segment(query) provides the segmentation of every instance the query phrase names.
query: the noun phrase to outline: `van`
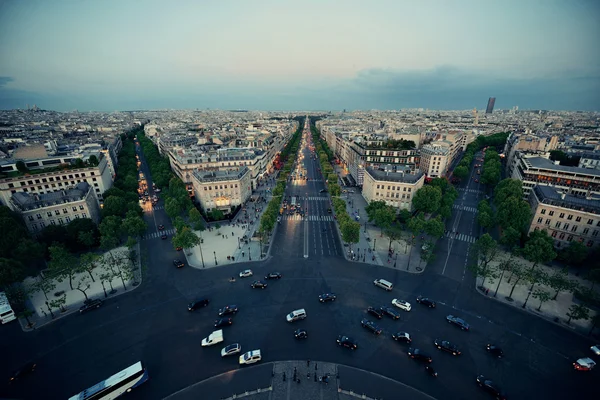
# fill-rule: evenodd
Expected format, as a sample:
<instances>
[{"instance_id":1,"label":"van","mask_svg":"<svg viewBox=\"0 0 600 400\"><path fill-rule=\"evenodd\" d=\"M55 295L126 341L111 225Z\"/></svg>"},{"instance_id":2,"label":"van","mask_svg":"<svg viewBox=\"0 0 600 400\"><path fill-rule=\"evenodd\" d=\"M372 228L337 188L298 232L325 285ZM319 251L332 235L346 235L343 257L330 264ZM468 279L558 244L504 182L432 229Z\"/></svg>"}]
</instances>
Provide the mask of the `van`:
<instances>
[{"instance_id":1,"label":"van","mask_svg":"<svg viewBox=\"0 0 600 400\"><path fill-rule=\"evenodd\" d=\"M393 288L393 284L390 282L386 280L382 279L376 279L374 282L375 285L380 287L386 290L387 291L391 291Z\"/></svg>"},{"instance_id":2,"label":"van","mask_svg":"<svg viewBox=\"0 0 600 400\"><path fill-rule=\"evenodd\" d=\"M289 322L293 322L298 320L305 319L307 315L305 310L303 309L300 309L293 311L289 314L286 317L287 321Z\"/></svg>"}]
</instances>

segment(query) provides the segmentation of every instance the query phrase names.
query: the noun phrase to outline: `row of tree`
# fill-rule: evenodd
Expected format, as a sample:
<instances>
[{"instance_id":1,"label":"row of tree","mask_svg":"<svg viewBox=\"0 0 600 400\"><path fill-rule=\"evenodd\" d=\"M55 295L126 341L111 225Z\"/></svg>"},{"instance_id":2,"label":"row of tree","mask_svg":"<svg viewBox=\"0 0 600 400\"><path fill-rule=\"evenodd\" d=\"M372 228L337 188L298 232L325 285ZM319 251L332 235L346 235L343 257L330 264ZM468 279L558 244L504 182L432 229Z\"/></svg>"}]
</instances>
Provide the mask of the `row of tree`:
<instances>
[{"instance_id":1,"label":"row of tree","mask_svg":"<svg viewBox=\"0 0 600 400\"><path fill-rule=\"evenodd\" d=\"M426 214L432 214L437 213L444 219L449 218L451 215L453 205L458 196L458 192L455 187L450 184L446 178L435 178L428 184L420 188L413 196L412 201L413 209L417 212L422 212Z\"/></svg>"},{"instance_id":2,"label":"row of tree","mask_svg":"<svg viewBox=\"0 0 600 400\"><path fill-rule=\"evenodd\" d=\"M465 179L469 174L470 169L475 157L476 153L482 149L488 147L496 148L496 151L502 151L510 132L501 132L488 136L480 135L471 143L466 148L462 160L454 170L452 176L459 179Z\"/></svg>"},{"instance_id":3,"label":"row of tree","mask_svg":"<svg viewBox=\"0 0 600 400\"><path fill-rule=\"evenodd\" d=\"M490 187L495 187L500 180L502 167L499 155L495 148L490 148L485 151L484 158L483 166L482 167L483 171L480 178L481 183L488 185Z\"/></svg>"}]
</instances>

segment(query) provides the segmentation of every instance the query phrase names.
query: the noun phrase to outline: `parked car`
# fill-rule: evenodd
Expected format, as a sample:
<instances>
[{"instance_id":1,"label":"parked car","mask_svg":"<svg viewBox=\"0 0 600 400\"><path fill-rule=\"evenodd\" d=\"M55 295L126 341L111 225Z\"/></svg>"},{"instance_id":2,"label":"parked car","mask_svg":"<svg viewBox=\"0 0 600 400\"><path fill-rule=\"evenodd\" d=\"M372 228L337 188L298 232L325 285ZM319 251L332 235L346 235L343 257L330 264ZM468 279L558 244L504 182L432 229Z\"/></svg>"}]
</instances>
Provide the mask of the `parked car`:
<instances>
[{"instance_id":1,"label":"parked car","mask_svg":"<svg viewBox=\"0 0 600 400\"><path fill-rule=\"evenodd\" d=\"M381 319L383 316L383 312L380 310L369 306L367 310L368 313L374 316L378 319Z\"/></svg>"},{"instance_id":2,"label":"parked car","mask_svg":"<svg viewBox=\"0 0 600 400\"><path fill-rule=\"evenodd\" d=\"M470 325L460 318L452 315L447 315L446 319L449 323L453 324L459 327L463 330L467 330L467 332L470 328Z\"/></svg>"},{"instance_id":3,"label":"parked car","mask_svg":"<svg viewBox=\"0 0 600 400\"><path fill-rule=\"evenodd\" d=\"M238 343L228 345L221 350L221 356L224 357L236 354L241 352L241 345Z\"/></svg>"},{"instance_id":4,"label":"parked car","mask_svg":"<svg viewBox=\"0 0 600 400\"><path fill-rule=\"evenodd\" d=\"M339 346L345 347L350 349L355 350L358 348L357 344L355 340L349 337L343 335L339 335L336 341Z\"/></svg>"},{"instance_id":5,"label":"parked car","mask_svg":"<svg viewBox=\"0 0 600 400\"><path fill-rule=\"evenodd\" d=\"M251 364L261 361L262 358L260 350L252 350L254 351L250 351L239 357L239 363L240 365Z\"/></svg>"},{"instance_id":6,"label":"parked car","mask_svg":"<svg viewBox=\"0 0 600 400\"><path fill-rule=\"evenodd\" d=\"M185 264L181 261L177 259L173 261L173 265L177 267L177 268L181 268L185 266Z\"/></svg>"},{"instance_id":7,"label":"parked car","mask_svg":"<svg viewBox=\"0 0 600 400\"><path fill-rule=\"evenodd\" d=\"M390 307L382 306L381 305L380 309L383 314L387 315L393 319L393 320L397 320L401 317L399 313L394 309Z\"/></svg>"},{"instance_id":8,"label":"parked car","mask_svg":"<svg viewBox=\"0 0 600 400\"><path fill-rule=\"evenodd\" d=\"M258 281L254 281L251 285L252 288L257 288L264 289L267 287L267 283L263 281L257 280Z\"/></svg>"},{"instance_id":9,"label":"parked car","mask_svg":"<svg viewBox=\"0 0 600 400\"><path fill-rule=\"evenodd\" d=\"M307 331L303 329L298 329L294 331L294 335L296 339L306 339L308 336Z\"/></svg>"},{"instance_id":10,"label":"parked car","mask_svg":"<svg viewBox=\"0 0 600 400\"><path fill-rule=\"evenodd\" d=\"M243 271L242 270L239 274L240 279L241 278L253 276L253 274L252 270L248 269Z\"/></svg>"},{"instance_id":11,"label":"parked car","mask_svg":"<svg viewBox=\"0 0 600 400\"><path fill-rule=\"evenodd\" d=\"M479 386L498 400L506 400L506 396L505 396L500 388L492 381L487 379L482 375L476 376L476 381Z\"/></svg>"},{"instance_id":12,"label":"parked car","mask_svg":"<svg viewBox=\"0 0 600 400\"><path fill-rule=\"evenodd\" d=\"M393 299L392 302L393 305L405 311L411 311L411 304L403 300L397 299Z\"/></svg>"},{"instance_id":13,"label":"parked car","mask_svg":"<svg viewBox=\"0 0 600 400\"><path fill-rule=\"evenodd\" d=\"M381 334L382 330L382 329L373 322L366 319L362 319L364 320L361 320L361 326L368 330L377 335Z\"/></svg>"},{"instance_id":14,"label":"parked car","mask_svg":"<svg viewBox=\"0 0 600 400\"><path fill-rule=\"evenodd\" d=\"M99 299L95 299L89 301L82 306L80 307L79 311L80 313L84 313L88 311L96 309L102 306L103 302L103 301Z\"/></svg>"},{"instance_id":15,"label":"parked car","mask_svg":"<svg viewBox=\"0 0 600 400\"><path fill-rule=\"evenodd\" d=\"M232 325L233 322L232 318L221 318L216 320L215 321L214 326L217 327L221 327L228 326Z\"/></svg>"},{"instance_id":16,"label":"parked car","mask_svg":"<svg viewBox=\"0 0 600 400\"><path fill-rule=\"evenodd\" d=\"M325 189L321 189L319 193L327 193L329 192Z\"/></svg>"},{"instance_id":17,"label":"parked car","mask_svg":"<svg viewBox=\"0 0 600 400\"><path fill-rule=\"evenodd\" d=\"M599 355L600 355L600 345L593 345L595 346L591 346L591 348L590 348L594 354Z\"/></svg>"},{"instance_id":18,"label":"parked car","mask_svg":"<svg viewBox=\"0 0 600 400\"><path fill-rule=\"evenodd\" d=\"M35 371L37 364L33 362L28 362L20 368L14 371L11 375L9 379L9 383L12 383L23 378L24 377Z\"/></svg>"},{"instance_id":19,"label":"parked car","mask_svg":"<svg viewBox=\"0 0 600 400\"><path fill-rule=\"evenodd\" d=\"M489 344L486 345L486 350L491 354L496 357L500 358L503 357L503 350L499 347L495 345Z\"/></svg>"},{"instance_id":20,"label":"parked car","mask_svg":"<svg viewBox=\"0 0 600 400\"><path fill-rule=\"evenodd\" d=\"M440 350L442 350L450 353L456 356L461 354L461 352L456 345L455 345L450 342L445 340L435 339L434 341L434 345Z\"/></svg>"},{"instance_id":21,"label":"parked car","mask_svg":"<svg viewBox=\"0 0 600 400\"><path fill-rule=\"evenodd\" d=\"M319 301L323 303L329 301L335 301L336 297L336 295L332 293L325 293L320 295L319 296Z\"/></svg>"},{"instance_id":22,"label":"parked car","mask_svg":"<svg viewBox=\"0 0 600 400\"><path fill-rule=\"evenodd\" d=\"M591 359L592 358L581 358L579 359L575 362L573 364L574 369L580 371L589 371L595 368L596 362Z\"/></svg>"},{"instance_id":23,"label":"parked car","mask_svg":"<svg viewBox=\"0 0 600 400\"><path fill-rule=\"evenodd\" d=\"M221 316L231 314L235 314L238 312L238 308L237 305L226 305L226 306L220 309L219 308L218 315Z\"/></svg>"},{"instance_id":24,"label":"parked car","mask_svg":"<svg viewBox=\"0 0 600 400\"><path fill-rule=\"evenodd\" d=\"M407 354L413 359L422 361L430 363L432 362L432 358L428 355L420 350L420 349L411 347L410 349L409 347Z\"/></svg>"},{"instance_id":25,"label":"parked car","mask_svg":"<svg viewBox=\"0 0 600 400\"><path fill-rule=\"evenodd\" d=\"M165 240L169 237L165 234L163 234L162 236L161 234L161 239L164 240Z\"/></svg>"},{"instance_id":26,"label":"parked car","mask_svg":"<svg viewBox=\"0 0 600 400\"><path fill-rule=\"evenodd\" d=\"M417 302L430 308L435 308L436 306L436 302L428 298L420 296L418 296L416 300Z\"/></svg>"},{"instance_id":27,"label":"parked car","mask_svg":"<svg viewBox=\"0 0 600 400\"><path fill-rule=\"evenodd\" d=\"M158 230L164 230L165 229L164 225L158 225Z\"/></svg>"},{"instance_id":28,"label":"parked car","mask_svg":"<svg viewBox=\"0 0 600 400\"><path fill-rule=\"evenodd\" d=\"M210 302L209 299L205 298L201 298L194 301L188 304L188 311L194 311L199 308L208 306Z\"/></svg>"},{"instance_id":29,"label":"parked car","mask_svg":"<svg viewBox=\"0 0 600 400\"><path fill-rule=\"evenodd\" d=\"M399 342L410 343L412 342L412 340L409 334L405 332L397 332L393 334L392 333L392 338L397 341Z\"/></svg>"},{"instance_id":30,"label":"parked car","mask_svg":"<svg viewBox=\"0 0 600 400\"><path fill-rule=\"evenodd\" d=\"M278 272L274 272L267 274L264 278L265 280L276 279L281 279L282 277L282 275Z\"/></svg>"}]
</instances>

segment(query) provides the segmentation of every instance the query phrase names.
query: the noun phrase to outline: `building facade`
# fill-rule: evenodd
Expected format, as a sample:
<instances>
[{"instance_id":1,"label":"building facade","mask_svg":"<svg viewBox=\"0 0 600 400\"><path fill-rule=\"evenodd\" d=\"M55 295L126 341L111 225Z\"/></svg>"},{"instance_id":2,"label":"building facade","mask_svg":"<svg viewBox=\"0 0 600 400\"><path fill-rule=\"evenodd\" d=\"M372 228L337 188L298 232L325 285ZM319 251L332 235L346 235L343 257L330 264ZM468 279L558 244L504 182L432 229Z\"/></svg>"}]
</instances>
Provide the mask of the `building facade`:
<instances>
[{"instance_id":1,"label":"building facade","mask_svg":"<svg viewBox=\"0 0 600 400\"><path fill-rule=\"evenodd\" d=\"M251 180L251 175L248 167L243 167L236 170L229 170L209 171L197 170L192 173L192 184L194 188L195 197L201 207L206 213L216 208L227 214L231 212L234 207L244 204L250 197L252 193Z\"/></svg>"},{"instance_id":2,"label":"building facade","mask_svg":"<svg viewBox=\"0 0 600 400\"><path fill-rule=\"evenodd\" d=\"M413 174L389 171L367 167L365 170L362 194L367 202L374 201L384 201L389 205L399 209L412 210L412 196L424 185L425 176L422 172L418 171Z\"/></svg>"}]
</instances>

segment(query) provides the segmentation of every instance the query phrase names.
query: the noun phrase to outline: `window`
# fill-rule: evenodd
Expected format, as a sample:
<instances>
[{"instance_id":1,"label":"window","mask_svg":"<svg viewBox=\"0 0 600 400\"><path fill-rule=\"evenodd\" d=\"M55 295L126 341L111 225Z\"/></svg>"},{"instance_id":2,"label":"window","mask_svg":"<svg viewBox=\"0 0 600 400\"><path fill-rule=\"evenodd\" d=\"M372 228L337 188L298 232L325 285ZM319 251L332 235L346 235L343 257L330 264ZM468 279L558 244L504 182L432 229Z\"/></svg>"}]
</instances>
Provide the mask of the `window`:
<instances>
[{"instance_id":1,"label":"window","mask_svg":"<svg viewBox=\"0 0 600 400\"><path fill-rule=\"evenodd\" d=\"M545 224L545 225L549 226L551 222L551 219L546 219Z\"/></svg>"},{"instance_id":2,"label":"window","mask_svg":"<svg viewBox=\"0 0 600 400\"><path fill-rule=\"evenodd\" d=\"M561 233L559 238L562 240L564 239L565 235L565 233Z\"/></svg>"},{"instance_id":3,"label":"window","mask_svg":"<svg viewBox=\"0 0 600 400\"><path fill-rule=\"evenodd\" d=\"M84 210L84 206L83 205L79 205L79 210Z\"/></svg>"},{"instance_id":4,"label":"window","mask_svg":"<svg viewBox=\"0 0 600 400\"><path fill-rule=\"evenodd\" d=\"M71 221L70 217L68 216L66 216L65 219L67 223L70 223Z\"/></svg>"},{"instance_id":5,"label":"window","mask_svg":"<svg viewBox=\"0 0 600 400\"><path fill-rule=\"evenodd\" d=\"M563 227L564 230L568 230L570 225L571 224L565 223Z\"/></svg>"},{"instance_id":6,"label":"window","mask_svg":"<svg viewBox=\"0 0 600 400\"><path fill-rule=\"evenodd\" d=\"M553 231L551 235L552 237L556 238L558 232L557 231Z\"/></svg>"},{"instance_id":7,"label":"window","mask_svg":"<svg viewBox=\"0 0 600 400\"><path fill-rule=\"evenodd\" d=\"M571 227L571 232L576 232L577 230L577 225L573 225L572 229Z\"/></svg>"},{"instance_id":8,"label":"window","mask_svg":"<svg viewBox=\"0 0 600 400\"><path fill-rule=\"evenodd\" d=\"M56 225L55 221L53 220L50 221L51 225Z\"/></svg>"},{"instance_id":9,"label":"window","mask_svg":"<svg viewBox=\"0 0 600 400\"><path fill-rule=\"evenodd\" d=\"M541 214L546 214L546 209L542 209L541 212Z\"/></svg>"},{"instance_id":10,"label":"window","mask_svg":"<svg viewBox=\"0 0 600 400\"><path fill-rule=\"evenodd\" d=\"M82 218L87 218L86 213L82 213Z\"/></svg>"},{"instance_id":11,"label":"window","mask_svg":"<svg viewBox=\"0 0 600 400\"><path fill-rule=\"evenodd\" d=\"M559 218L564 218L565 214L564 213L560 213Z\"/></svg>"},{"instance_id":12,"label":"window","mask_svg":"<svg viewBox=\"0 0 600 400\"><path fill-rule=\"evenodd\" d=\"M61 225L63 225L63 219L62 218L58 218L58 223Z\"/></svg>"},{"instance_id":13,"label":"window","mask_svg":"<svg viewBox=\"0 0 600 400\"><path fill-rule=\"evenodd\" d=\"M31 215L29 215L28 218L29 221L34 221L34 217Z\"/></svg>"},{"instance_id":14,"label":"window","mask_svg":"<svg viewBox=\"0 0 600 400\"><path fill-rule=\"evenodd\" d=\"M72 209L75 213L77 211L77 207L75 206L73 206Z\"/></svg>"},{"instance_id":15,"label":"window","mask_svg":"<svg viewBox=\"0 0 600 400\"><path fill-rule=\"evenodd\" d=\"M549 212L549 216L553 216L554 215L554 211L552 210L550 211Z\"/></svg>"},{"instance_id":16,"label":"window","mask_svg":"<svg viewBox=\"0 0 600 400\"><path fill-rule=\"evenodd\" d=\"M40 214L38 214L36 215L37 219L42 219L42 215Z\"/></svg>"},{"instance_id":17,"label":"window","mask_svg":"<svg viewBox=\"0 0 600 400\"><path fill-rule=\"evenodd\" d=\"M45 226L45 224L42 220L42 222L40 222L40 228L42 228L42 230Z\"/></svg>"},{"instance_id":18,"label":"window","mask_svg":"<svg viewBox=\"0 0 600 400\"><path fill-rule=\"evenodd\" d=\"M541 217L539 217L537 221L537 223L542 223L543 222L543 218Z\"/></svg>"},{"instance_id":19,"label":"window","mask_svg":"<svg viewBox=\"0 0 600 400\"><path fill-rule=\"evenodd\" d=\"M569 235L567 239L568 242L569 240L569 242L573 240L573 236L571 235Z\"/></svg>"},{"instance_id":20,"label":"window","mask_svg":"<svg viewBox=\"0 0 600 400\"><path fill-rule=\"evenodd\" d=\"M583 232L581 232L585 235L587 235L589 232L589 228L584 228Z\"/></svg>"},{"instance_id":21,"label":"window","mask_svg":"<svg viewBox=\"0 0 600 400\"><path fill-rule=\"evenodd\" d=\"M598 230L594 230L592 234L593 237L597 237L598 235L599 230L598 232Z\"/></svg>"},{"instance_id":22,"label":"window","mask_svg":"<svg viewBox=\"0 0 600 400\"><path fill-rule=\"evenodd\" d=\"M55 209L55 213L57 216L60 215L60 210L57 209L56 211Z\"/></svg>"},{"instance_id":23,"label":"window","mask_svg":"<svg viewBox=\"0 0 600 400\"><path fill-rule=\"evenodd\" d=\"M573 216L574 215L569 214L567 218L568 220L572 220Z\"/></svg>"},{"instance_id":24,"label":"window","mask_svg":"<svg viewBox=\"0 0 600 400\"><path fill-rule=\"evenodd\" d=\"M560 229L561 225L561 222L559 221L557 221L555 225L555 228Z\"/></svg>"},{"instance_id":25,"label":"window","mask_svg":"<svg viewBox=\"0 0 600 400\"><path fill-rule=\"evenodd\" d=\"M593 220L591 219L589 219L587 223L589 225L593 224Z\"/></svg>"},{"instance_id":26,"label":"window","mask_svg":"<svg viewBox=\"0 0 600 400\"><path fill-rule=\"evenodd\" d=\"M63 210L63 214L67 214L68 212L67 208L64 208Z\"/></svg>"},{"instance_id":27,"label":"window","mask_svg":"<svg viewBox=\"0 0 600 400\"><path fill-rule=\"evenodd\" d=\"M47 212L47 216L50 217L52 217L52 213L51 212Z\"/></svg>"},{"instance_id":28,"label":"window","mask_svg":"<svg viewBox=\"0 0 600 400\"><path fill-rule=\"evenodd\" d=\"M576 222L581 222L581 217L579 216L577 217L576 218Z\"/></svg>"}]
</instances>

